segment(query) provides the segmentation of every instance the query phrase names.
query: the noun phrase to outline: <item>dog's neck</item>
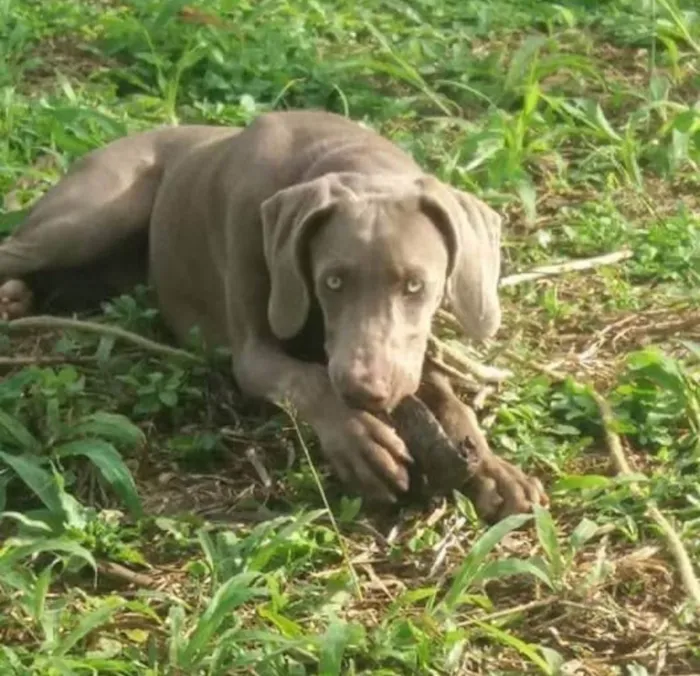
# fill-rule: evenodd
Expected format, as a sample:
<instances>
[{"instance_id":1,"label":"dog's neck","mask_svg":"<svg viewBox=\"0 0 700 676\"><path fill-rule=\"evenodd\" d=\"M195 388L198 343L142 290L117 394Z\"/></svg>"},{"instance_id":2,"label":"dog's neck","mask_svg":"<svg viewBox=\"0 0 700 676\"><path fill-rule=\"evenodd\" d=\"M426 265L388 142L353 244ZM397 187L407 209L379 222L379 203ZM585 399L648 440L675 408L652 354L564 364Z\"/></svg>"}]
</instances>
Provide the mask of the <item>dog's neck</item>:
<instances>
[{"instance_id":1,"label":"dog's neck","mask_svg":"<svg viewBox=\"0 0 700 676\"><path fill-rule=\"evenodd\" d=\"M313 298L307 319L303 328L297 335L290 339L283 341L283 348L288 355L302 361L327 365L327 356L324 349L325 337L325 330L322 312L319 303Z\"/></svg>"}]
</instances>

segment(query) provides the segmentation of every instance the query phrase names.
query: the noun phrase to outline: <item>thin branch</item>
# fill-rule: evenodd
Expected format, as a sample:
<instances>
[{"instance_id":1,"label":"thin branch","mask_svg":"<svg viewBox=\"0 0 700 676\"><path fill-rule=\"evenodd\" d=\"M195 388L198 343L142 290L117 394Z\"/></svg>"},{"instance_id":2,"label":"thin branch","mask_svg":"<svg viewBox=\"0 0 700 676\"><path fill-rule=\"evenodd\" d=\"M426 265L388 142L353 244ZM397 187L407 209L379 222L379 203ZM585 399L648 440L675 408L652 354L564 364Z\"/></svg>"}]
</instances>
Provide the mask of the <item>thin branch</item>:
<instances>
[{"instance_id":1,"label":"thin branch","mask_svg":"<svg viewBox=\"0 0 700 676\"><path fill-rule=\"evenodd\" d=\"M430 364L456 382L458 386L471 393L479 393L483 388L474 380L457 369L447 364L441 358L427 353L426 358Z\"/></svg>"},{"instance_id":2,"label":"thin branch","mask_svg":"<svg viewBox=\"0 0 700 676\"><path fill-rule=\"evenodd\" d=\"M615 264L633 257L633 252L629 250L622 250L590 258L572 260L561 263L539 267L527 272L519 273L511 275L501 278L499 285L501 288L513 286L526 282L562 274L569 272L587 270L595 268L603 265Z\"/></svg>"},{"instance_id":3,"label":"thin branch","mask_svg":"<svg viewBox=\"0 0 700 676\"><path fill-rule=\"evenodd\" d=\"M680 537L666 517L653 502L649 501L646 512L653 522L658 526L665 538L670 551L677 564L679 574L688 594L693 600L696 607L700 608L700 582L695 573L688 553ZM611 408L608 403L599 393L591 389L592 395L598 406L601 415L607 445L619 475L631 475L632 471L626 457L618 433L614 430L615 418ZM636 482L631 484L631 489L638 497L643 495L639 486Z\"/></svg>"},{"instance_id":4,"label":"thin branch","mask_svg":"<svg viewBox=\"0 0 700 676\"><path fill-rule=\"evenodd\" d=\"M143 337L137 334L118 327L88 321L44 315L38 316L26 317L10 321L8 325L10 329L29 330L40 329L63 330L79 330L97 334L111 336L123 340L160 356L180 358L192 362L203 363L203 359L192 353L182 349L171 347Z\"/></svg>"},{"instance_id":5,"label":"thin branch","mask_svg":"<svg viewBox=\"0 0 700 676\"><path fill-rule=\"evenodd\" d=\"M8 368L30 366L34 365L43 366L57 365L69 363L74 364L88 364L97 362L97 358L93 356L76 356L68 355L40 356L22 355L24 356L0 357L0 368Z\"/></svg>"},{"instance_id":6,"label":"thin branch","mask_svg":"<svg viewBox=\"0 0 700 676\"><path fill-rule=\"evenodd\" d=\"M432 334L428 340L431 347L447 360L454 362L455 366L471 374L481 381L497 384L509 378L513 375L510 371L484 365L459 351Z\"/></svg>"},{"instance_id":7,"label":"thin branch","mask_svg":"<svg viewBox=\"0 0 700 676\"><path fill-rule=\"evenodd\" d=\"M257 451L253 446L249 446L245 452L246 457L253 467L258 475L265 489L269 490L273 483L271 478Z\"/></svg>"},{"instance_id":8,"label":"thin branch","mask_svg":"<svg viewBox=\"0 0 700 676\"><path fill-rule=\"evenodd\" d=\"M700 582L695 573L688 553L679 535L666 517L653 502L647 499L647 505L646 514L659 528L665 539L671 555L675 561L681 580L688 594L692 599L695 605L700 608ZM615 417L611 407L605 398L595 390L593 386L589 384L589 390L599 410L603 426L606 444L612 461L617 473L623 476L630 476L634 475L626 456L619 435L615 429ZM565 379L566 375L522 358L508 350L507 355L517 361L543 373L556 381L560 382ZM630 489L636 497L644 499L643 493L637 482L631 482Z\"/></svg>"},{"instance_id":9,"label":"thin branch","mask_svg":"<svg viewBox=\"0 0 700 676\"><path fill-rule=\"evenodd\" d=\"M148 575L134 571L118 563L110 561L98 561L98 571L104 575L119 579L129 584L144 588L153 588L155 585L155 580Z\"/></svg>"}]
</instances>

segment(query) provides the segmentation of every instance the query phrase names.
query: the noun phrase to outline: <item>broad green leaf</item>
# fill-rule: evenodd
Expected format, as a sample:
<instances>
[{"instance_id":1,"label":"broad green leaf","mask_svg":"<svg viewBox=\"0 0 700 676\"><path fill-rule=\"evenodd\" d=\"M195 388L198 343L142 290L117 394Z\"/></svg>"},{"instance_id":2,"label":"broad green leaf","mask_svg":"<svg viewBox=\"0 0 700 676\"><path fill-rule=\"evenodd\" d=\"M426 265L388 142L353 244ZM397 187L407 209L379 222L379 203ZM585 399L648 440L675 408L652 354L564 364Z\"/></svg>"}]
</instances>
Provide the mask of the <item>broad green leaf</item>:
<instances>
[{"instance_id":1,"label":"broad green leaf","mask_svg":"<svg viewBox=\"0 0 700 676\"><path fill-rule=\"evenodd\" d=\"M621 141L622 139L612 127L599 103L595 103L593 108L594 112L593 117L599 128L603 130L610 140Z\"/></svg>"},{"instance_id":2,"label":"broad green leaf","mask_svg":"<svg viewBox=\"0 0 700 676\"><path fill-rule=\"evenodd\" d=\"M8 670L1 673L11 674L14 676L31 676L32 673L30 669L26 668L18 654L11 648L7 646L0 646L0 667Z\"/></svg>"},{"instance_id":3,"label":"broad green leaf","mask_svg":"<svg viewBox=\"0 0 700 676\"><path fill-rule=\"evenodd\" d=\"M258 573L245 572L231 578L219 588L199 620L194 630L178 660L178 666L185 669L194 667L222 624L231 614L235 609L253 598L265 595L265 591L261 587L254 585L261 579Z\"/></svg>"},{"instance_id":4,"label":"broad green leaf","mask_svg":"<svg viewBox=\"0 0 700 676\"><path fill-rule=\"evenodd\" d=\"M414 605L426 600L433 600L438 592L438 587L423 587L403 592L396 600L396 606Z\"/></svg>"},{"instance_id":5,"label":"broad green leaf","mask_svg":"<svg viewBox=\"0 0 700 676\"><path fill-rule=\"evenodd\" d=\"M92 414L79 422L70 429L70 438L89 437L96 437L105 439L114 443L123 443L130 446L135 446L145 442L145 436L143 431L131 422L126 416L101 411Z\"/></svg>"},{"instance_id":6,"label":"broad green leaf","mask_svg":"<svg viewBox=\"0 0 700 676\"><path fill-rule=\"evenodd\" d=\"M501 541L507 534L520 527L532 518L532 514L520 514L509 516L490 528L476 540L456 575L443 600L438 605L438 609L443 609L449 612L453 611L461 596L468 591L481 567L485 565L487 556Z\"/></svg>"},{"instance_id":7,"label":"broad green leaf","mask_svg":"<svg viewBox=\"0 0 700 676\"><path fill-rule=\"evenodd\" d=\"M542 645L538 648L549 666L550 672L557 675L562 673L562 667L565 662L565 658L557 651L551 648Z\"/></svg>"},{"instance_id":8,"label":"broad green leaf","mask_svg":"<svg viewBox=\"0 0 700 676\"><path fill-rule=\"evenodd\" d=\"M46 599L52 579L53 569L56 563L56 560L43 569L36 578L35 584L31 599L31 608L33 617L35 621L40 621L45 613L46 603Z\"/></svg>"},{"instance_id":9,"label":"broad green leaf","mask_svg":"<svg viewBox=\"0 0 700 676\"><path fill-rule=\"evenodd\" d=\"M302 627L297 623L275 611L271 608L266 606L262 606L258 608L258 614L263 618L267 620L272 624L285 636L292 638L298 638L304 635Z\"/></svg>"},{"instance_id":10,"label":"broad green leaf","mask_svg":"<svg viewBox=\"0 0 700 676\"><path fill-rule=\"evenodd\" d=\"M320 649L319 662L319 670L318 672L320 676L339 676L342 672L342 663L344 654L347 648L353 641L357 634L357 626L341 620L333 617L325 633L319 640Z\"/></svg>"},{"instance_id":11,"label":"broad green leaf","mask_svg":"<svg viewBox=\"0 0 700 676\"><path fill-rule=\"evenodd\" d=\"M7 518L16 521L28 529L34 531L40 531L47 534L52 534L52 528L44 521L40 519L36 519L26 514L12 511L7 511L0 514L0 520Z\"/></svg>"},{"instance_id":12,"label":"broad green leaf","mask_svg":"<svg viewBox=\"0 0 700 676\"><path fill-rule=\"evenodd\" d=\"M487 635L504 645L512 647L538 667L544 674L551 675L554 673L546 660L541 657L536 646L529 644L510 633L502 630L495 626L476 620L475 624Z\"/></svg>"},{"instance_id":13,"label":"broad green leaf","mask_svg":"<svg viewBox=\"0 0 700 676\"><path fill-rule=\"evenodd\" d=\"M39 457L27 454L19 455L13 455L0 451L0 459L12 468L18 476L34 493L42 502L50 512L56 515L62 514L60 491L55 478L52 474L42 467L43 462Z\"/></svg>"},{"instance_id":14,"label":"broad green leaf","mask_svg":"<svg viewBox=\"0 0 700 676\"><path fill-rule=\"evenodd\" d=\"M15 418L0 410L0 440L18 448L18 450L27 451L34 451L39 447L39 443L24 425Z\"/></svg>"},{"instance_id":15,"label":"broad green leaf","mask_svg":"<svg viewBox=\"0 0 700 676\"><path fill-rule=\"evenodd\" d=\"M75 542L66 538L43 538L27 544L23 541L19 542L10 539L4 543L8 550L2 557L2 565L8 567L28 557L42 553L65 554L85 561L96 572L97 565L93 556L87 549Z\"/></svg>"},{"instance_id":16,"label":"broad green leaf","mask_svg":"<svg viewBox=\"0 0 700 676\"><path fill-rule=\"evenodd\" d=\"M132 475L124 463L121 456L112 444L100 439L80 439L63 444L54 450L57 457L64 457L82 455L90 459L100 472L103 477L115 491L135 516L141 516L143 512L141 502Z\"/></svg>"},{"instance_id":17,"label":"broad green leaf","mask_svg":"<svg viewBox=\"0 0 700 676\"><path fill-rule=\"evenodd\" d=\"M513 53L504 83L504 90L510 90L519 89L522 83L529 81L528 72L536 61L540 50L547 42L547 38L535 35L527 37L522 43L520 47Z\"/></svg>"},{"instance_id":18,"label":"broad green leaf","mask_svg":"<svg viewBox=\"0 0 700 676\"><path fill-rule=\"evenodd\" d=\"M545 553L555 583L559 583L564 572L564 563L556 529L556 527L549 511L539 505L535 505L534 509L536 529L540 544Z\"/></svg>"},{"instance_id":19,"label":"broad green leaf","mask_svg":"<svg viewBox=\"0 0 700 676\"><path fill-rule=\"evenodd\" d=\"M179 656L184 653L186 646L185 611L183 607L179 605L173 605L168 614L168 626L170 637L168 645L168 655L170 664L176 667L180 665L180 661Z\"/></svg>"},{"instance_id":20,"label":"broad green leaf","mask_svg":"<svg viewBox=\"0 0 700 676\"><path fill-rule=\"evenodd\" d=\"M521 559L508 558L488 562L478 571L473 580L473 584L490 580L501 579L517 575L521 575L535 577L545 583L548 587L553 588L554 584L545 570L532 561Z\"/></svg>"},{"instance_id":21,"label":"broad green leaf","mask_svg":"<svg viewBox=\"0 0 700 676\"><path fill-rule=\"evenodd\" d=\"M248 563L248 569L258 571L263 569L279 550L279 548L287 545L293 536L311 523L325 514L325 510L313 510L294 517L291 523L278 531L271 539L258 549Z\"/></svg>"},{"instance_id":22,"label":"broad green leaf","mask_svg":"<svg viewBox=\"0 0 700 676\"><path fill-rule=\"evenodd\" d=\"M597 534L599 527L597 523L587 518L583 518L571 534L569 539L573 548L576 550L580 549L584 544Z\"/></svg>"},{"instance_id":23,"label":"broad green leaf","mask_svg":"<svg viewBox=\"0 0 700 676\"><path fill-rule=\"evenodd\" d=\"M93 631L107 623L114 615L126 605L126 601L116 597L111 597L106 599L96 608L81 618L76 627L61 639L58 646L55 649L55 654L59 656L64 656L80 641Z\"/></svg>"}]
</instances>

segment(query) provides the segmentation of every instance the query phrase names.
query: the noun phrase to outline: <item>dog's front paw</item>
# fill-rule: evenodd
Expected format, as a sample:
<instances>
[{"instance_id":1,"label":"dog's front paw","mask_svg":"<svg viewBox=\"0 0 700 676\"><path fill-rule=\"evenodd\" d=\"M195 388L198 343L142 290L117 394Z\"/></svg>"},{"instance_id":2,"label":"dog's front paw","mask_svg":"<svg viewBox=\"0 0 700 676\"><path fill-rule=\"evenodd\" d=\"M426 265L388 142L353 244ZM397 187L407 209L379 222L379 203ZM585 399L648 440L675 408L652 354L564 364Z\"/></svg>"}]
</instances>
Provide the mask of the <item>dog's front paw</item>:
<instances>
[{"instance_id":1,"label":"dog's front paw","mask_svg":"<svg viewBox=\"0 0 700 676\"><path fill-rule=\"evenodd\" d=\"M347 485L355 489L364 498L372 502L385 503L395 502L398 494L404 493L409 488L409 476L407 466L413 462L404 442L392 428L370 413L353 409L337 404L325 410L313 424L324 453L338 477Z\"/></svg>"},{"instance_id":2,"label":"dog's front paw","mask_svg":"<svg viewBox=\"0 0 700 676\"><path fill-rule=\"evenodd\" d=\"M475 466L473 474L465 487L464 492L472 501L480 517L492 524L512 514L530 512L535 504L547 506L548 499L541 483L537 478L528 476L517 467L489 451L481 456Z\"/></svg>"},{"instance_id":3,"label":"dog's front paw","mask_svg":"<svg viewBox=\"0 0 700 676\"><path fill-rule=\"evenodd\" d=\"M30 289L23 281L12 279L0 284L0 320L7 321L19 318L25 316L30 313L32 307L33 295Z\"/></svg>"}]
</instances>

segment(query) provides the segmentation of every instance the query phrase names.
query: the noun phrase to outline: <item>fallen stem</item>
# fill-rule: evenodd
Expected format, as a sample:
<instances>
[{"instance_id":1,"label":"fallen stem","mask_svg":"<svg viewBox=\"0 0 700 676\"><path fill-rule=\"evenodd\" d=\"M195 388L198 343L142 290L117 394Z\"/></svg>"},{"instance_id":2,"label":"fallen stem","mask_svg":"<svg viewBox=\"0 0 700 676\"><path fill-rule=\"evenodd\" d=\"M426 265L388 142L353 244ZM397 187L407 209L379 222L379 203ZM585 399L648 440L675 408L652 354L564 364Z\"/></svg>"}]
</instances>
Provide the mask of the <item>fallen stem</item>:
<instances>
[{"instance_id":1,"label":"fallen stem","mask_svg":"<svg viewBox=\"0 0 700 676\"><path fill-rule=\"evenodd\" d=\"M38 329L71 330L79 330L97 334L111 336L123 340L160 356L179 358L192 362L203 363L202 358L188 351L168 346L146 338L122 328L89 321L44 315L40 316L25 317L8 322L9 329L30 330Z\"/></svg>"},{"instance_id":2,"label":"fallen stem","mask_svg":"<svg viewBox=\"0 0 700 676\"><path fill-rule=\"evenodd\" d=\"M0 368L6 368L30 366L49 366L69 363L76 364L88 364L97 362L97 358L92 356L73 356L69 355L45 356L32 356L0 357Z\"/></svg>"},{"instance_id":3,"label":"fallen stem","mask_svg":"<svg viewBox=\"0 0 700 676\"><path fill-rule=\"evenodd\" d=\"M432 334L429 339L429 345L447 360L453 361L457 367L471 374L480 380L485 382L497 384L502 382L514 375L510 371L485 365L469 357L446 343Z\"/></svg>"},{"instance_id":4,"label":"fallen stem","mask_svg":"<svg viewBox=\"0 0 700 676\"><path fill-rule=\"evenodd\" d=\"M437 356L427 354L426 359L430 364L453 380L460 387L471 393L479 393L483 388L478 383L455 368L447 364Z\"/></svg>"},{"instance_id":5,"label":"fallen stem","mask_svg":"<svg viewBox=\"0 0 700 676\"><path fill-rule=\"evenodd\" d=\"M98 561L98 571L104 575L119 579L129 584L144 588L153 588L155 585L155 580L148 575L134 571L118 563L110 561Z\"/></svg>"},{"instance_id":6,"label":"fallen stem","mask_svg":"<svg viewBox=\"0 0 700 676\"><path fill-rule=\"evenodd\" d=\"M653 522L658 526L665 538L671 554L676 562L679 574L688 594L692 598L695 605L700 608L700 582L695 573L688 553L680 537L667 518L658 508L653 501L649 501L646 512ZM591 392L601 414L606 442L618 474L628 476L633 474L632 470L625 455L619 435L614 429L615 419L614 414L609 404L604 397L591 388ZM629 487L638 498L642 493L637 482L632 482Z\"/></svg>"},{"instance_id":7,"label":"fallen stem","mask_svg":"<svg viewBox=\"0 0 700 676\"><path fill-rule=\"evenodd\" d=\"M523 283L547 277L563 274L569 272L587 270L604 265L615 264L633 257L633 252L629 250L621 250L619 251L590 258L567 261L562 263L543 266L539 267L527 272L519 273L501 278L499 285L501 288L513 286Z\"/></svg>"},{"instance_id":8,"label":"fallen stem","mask_svg":"<svg viewBox=\"0 0 700 676\"><path fill-rule=\"evenodd\" d=\"M687 592L696 606L700 608L700 583L694 571L690 557L680 537L670 522L653 501L649 500L647 504L646 515L655 523L662 533L672 557L675 561L680 578ZM617 474L623 476L631 476L638 473L633 472L625 454L619 434L615 430L615 416L607 400L589 384L588 388L598 408L603 426L605 441ZM568 376L532 361L528 361L509 350L505 353L513 359L543 373L557 382L561 382ZM631 492L638 498L644 497L638 482L634 481L629 484Z\"/></svg>"}]
</instances>

